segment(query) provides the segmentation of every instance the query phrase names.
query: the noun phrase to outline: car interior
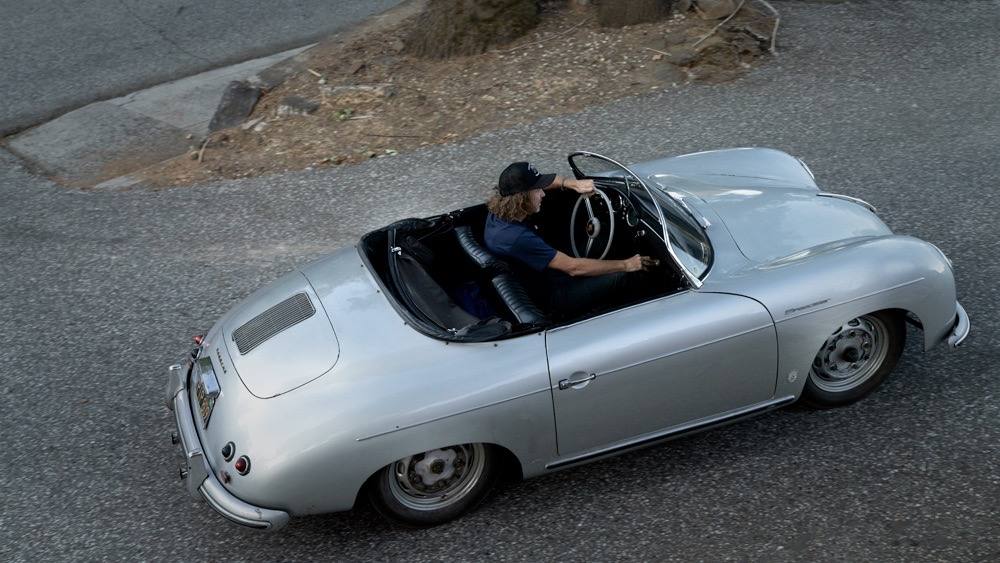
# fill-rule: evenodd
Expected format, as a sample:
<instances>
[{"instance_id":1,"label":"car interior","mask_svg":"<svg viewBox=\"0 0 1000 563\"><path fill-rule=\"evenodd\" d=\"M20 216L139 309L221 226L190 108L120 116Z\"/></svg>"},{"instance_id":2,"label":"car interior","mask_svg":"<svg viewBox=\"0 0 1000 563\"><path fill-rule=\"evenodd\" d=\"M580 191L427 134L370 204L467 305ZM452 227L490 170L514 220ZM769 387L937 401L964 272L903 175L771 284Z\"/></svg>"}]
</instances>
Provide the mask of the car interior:
<instances>
[{"instance_id":1,"label":"car interior","mask_svg":"<svg viewBox=\"0 0 1000 563\"><path fill-rule=\"evenodd\" d=\"M655 209L643 192L629 188L627 183L615 178L594 179L599 192L586 199L571 191L550 190L544 198L541 211L527 219L550 245L571 256L611 259L623 259L639 254L659 259L659 266L646 274L654 281L642 295L631 296L615 306L595 302L584 317L566 318L544 308L544 301L531 293L523 267L493 255L482 241L488 210L483 204L424 219L405 219L364 235L360 242L360 251L377 281L405 320L430 337L455 341L486 341L506 338L573 322L620 307L677 292L688 285L666 250ZM588 224L589 216L597 217L599 225Z\"/></svg>"}]
</instances>

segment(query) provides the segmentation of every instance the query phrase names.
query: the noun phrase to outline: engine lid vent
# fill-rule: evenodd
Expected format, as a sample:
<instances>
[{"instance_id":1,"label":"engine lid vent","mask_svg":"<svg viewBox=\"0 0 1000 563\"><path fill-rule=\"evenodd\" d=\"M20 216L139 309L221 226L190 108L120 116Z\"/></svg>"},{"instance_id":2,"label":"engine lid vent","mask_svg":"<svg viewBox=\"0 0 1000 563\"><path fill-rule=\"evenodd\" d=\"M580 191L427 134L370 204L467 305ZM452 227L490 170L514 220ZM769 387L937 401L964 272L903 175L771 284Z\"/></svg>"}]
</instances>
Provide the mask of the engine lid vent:
<instances>
[{"instance_id":1,"label":"engine lid vent","mask_svg":"<svg viewBox=\"0 0 1000 563\"><path fill-rule=\"evenodd\" d=\"M232 338L242 356L277 334L309 318L315 314L316 310L307 294L303 293L298 293L280 302L256 316L232 332Z\"/></svg>"}]
</instances>

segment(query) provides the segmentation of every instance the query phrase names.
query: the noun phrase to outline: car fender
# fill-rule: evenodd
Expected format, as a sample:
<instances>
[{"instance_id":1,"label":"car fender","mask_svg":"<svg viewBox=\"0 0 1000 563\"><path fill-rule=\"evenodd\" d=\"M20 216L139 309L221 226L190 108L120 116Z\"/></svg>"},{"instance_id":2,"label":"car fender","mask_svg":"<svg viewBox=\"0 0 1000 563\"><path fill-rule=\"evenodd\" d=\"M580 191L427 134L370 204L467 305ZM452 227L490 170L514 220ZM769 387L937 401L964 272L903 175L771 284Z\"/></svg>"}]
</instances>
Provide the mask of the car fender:
<instances>
[{"instance_id":1,"label":"car fender","mask_svg":"<svg viewBox=\"0 0 1000 563\"><path fill-rule=\"evenodd\" d=\"M777 394L800 393L815 355L833 330L856 317L877 311L893 309L914 314L922 323L924 349L929 349L939 343L947 334L955 320L956 300L954 277L948 260L932 245L913 237L890 235L841 241L806 250L787 257L753 267L744 272L713 283L706 283L705 290L737 293L756 299L768 309L774 319L779 343L779 353Z\"/></svg>"}]
</instances>

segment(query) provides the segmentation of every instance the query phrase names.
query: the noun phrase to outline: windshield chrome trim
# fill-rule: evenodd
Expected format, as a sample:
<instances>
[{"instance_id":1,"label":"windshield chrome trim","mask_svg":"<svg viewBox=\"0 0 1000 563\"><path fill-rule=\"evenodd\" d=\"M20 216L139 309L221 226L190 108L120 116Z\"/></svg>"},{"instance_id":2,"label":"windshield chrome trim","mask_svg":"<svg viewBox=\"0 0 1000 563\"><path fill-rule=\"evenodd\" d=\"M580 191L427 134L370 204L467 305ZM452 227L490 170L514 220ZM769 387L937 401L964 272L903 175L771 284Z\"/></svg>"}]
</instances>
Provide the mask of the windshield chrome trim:
<instances>
[{"instance_id":1,"label":"windshield chrome trim","mask_svg":"<svg viewBox=\"0 0 1000 563\"><path fill-rule=\"evenodd\" d=\"M670 256L694 289L700 288L703 284L700 278L694 275L680 260L669 241L669 235L667 231L667 221L660 205L653 193L640 176L635 173L626 166L615 160L599 154L587 151L577 151L570 154L568 158L571 166L575 173L586 176L573 162L574 156L585 156L600 159L619 167L634 178L645 190L656 210L662 232L662 238ZM673 201L677 201L668 194L666 195Z\"/></svg>"}]
</instances>

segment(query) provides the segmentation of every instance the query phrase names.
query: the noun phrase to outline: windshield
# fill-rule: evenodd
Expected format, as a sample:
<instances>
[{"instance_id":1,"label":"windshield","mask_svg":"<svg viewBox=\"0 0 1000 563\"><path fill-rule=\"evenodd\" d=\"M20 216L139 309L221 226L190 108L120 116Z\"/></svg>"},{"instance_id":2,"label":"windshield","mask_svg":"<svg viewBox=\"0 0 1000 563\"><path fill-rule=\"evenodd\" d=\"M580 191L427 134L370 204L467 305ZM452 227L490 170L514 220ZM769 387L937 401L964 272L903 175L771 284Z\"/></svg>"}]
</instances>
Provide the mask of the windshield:
<instances>
[{"instance_id":1,"label":"windshield","mask_svg":"<svg viewBox=\"0 0 1000 563\"><path fill-rule=\"evenodd\" d=\"M701 286L700 279L709 271L713 255L711 245L702 228L682 200L675 200L662 186L656 185L660 189L653 192L633 173L624 166L603 156L591 153L580 152L569 155L570 164L578 178L591 178L597 180L610 180L621 187L623 183L630 199L642 210L641 221L663 241L666 232L666 244L668 252L695 287Z\"/></svg>"}]
</instances>

